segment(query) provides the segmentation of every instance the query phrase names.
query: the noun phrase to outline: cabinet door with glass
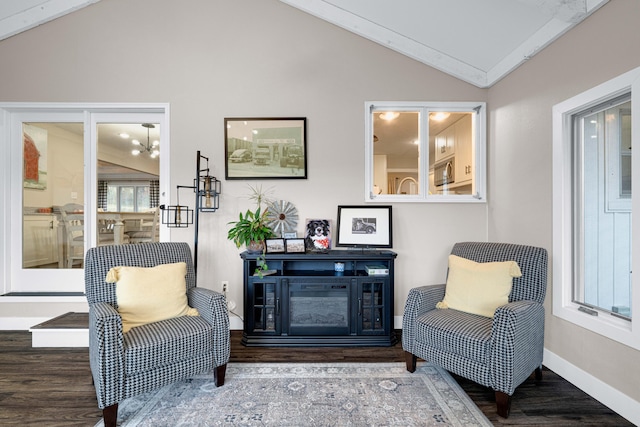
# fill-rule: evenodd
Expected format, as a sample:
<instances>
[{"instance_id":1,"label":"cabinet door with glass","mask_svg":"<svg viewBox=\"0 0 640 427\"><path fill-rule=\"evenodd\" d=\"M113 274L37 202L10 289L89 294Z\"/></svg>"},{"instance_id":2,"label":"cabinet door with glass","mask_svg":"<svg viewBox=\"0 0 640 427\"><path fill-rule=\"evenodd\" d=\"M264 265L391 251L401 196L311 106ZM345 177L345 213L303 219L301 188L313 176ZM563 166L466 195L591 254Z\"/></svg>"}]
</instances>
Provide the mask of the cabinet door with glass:
<instances>
[{"instance_id":1,"label":"cabinet door with glass","mask_svg":"<svg viewBox=\"0 0 640 427\"><path fill-rule=\"evenodd\" d=\"M358 285L357 311L358 335L384 335L390 333L390 326L388 322L391 318L389 310L392 303L389 290L390 286L388 276L377 278L371 277L360 279Z\"/></svg>"},{"instance_id":2,"label":"cabinet door with glass","mask_svg":"<svg viewBox=\"0 0 640 427\"><path fill-rule=\"evenodd\" d=\"M252 277L248 279L247 294L247 300L251 302L246 306L245 313L247 324L245 330L251 334L270 335L279 335L281 331L280 300L281 302L279 280L275 278L267 278Z\"/></svg>"}]
</instances>

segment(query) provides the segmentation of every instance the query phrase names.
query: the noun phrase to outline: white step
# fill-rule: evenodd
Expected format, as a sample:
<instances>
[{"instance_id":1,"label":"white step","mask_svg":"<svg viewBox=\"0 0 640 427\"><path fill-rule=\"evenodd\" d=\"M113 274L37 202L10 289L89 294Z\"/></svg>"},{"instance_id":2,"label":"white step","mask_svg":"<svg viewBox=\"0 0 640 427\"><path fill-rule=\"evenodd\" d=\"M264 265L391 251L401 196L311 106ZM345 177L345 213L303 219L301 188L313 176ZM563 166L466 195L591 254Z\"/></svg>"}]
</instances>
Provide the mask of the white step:
<instances>
[{"instance_id":1,"label":"white step","mask_svg":"<svg viewBox=\"0 0 640 427\"><path fill-rule=\"evenodd\" d=\"M70 312L41 323L30 328L29 330L32 334L32 347L89 347L88 313L78 313Z\"/></svg>"}]
</instances>

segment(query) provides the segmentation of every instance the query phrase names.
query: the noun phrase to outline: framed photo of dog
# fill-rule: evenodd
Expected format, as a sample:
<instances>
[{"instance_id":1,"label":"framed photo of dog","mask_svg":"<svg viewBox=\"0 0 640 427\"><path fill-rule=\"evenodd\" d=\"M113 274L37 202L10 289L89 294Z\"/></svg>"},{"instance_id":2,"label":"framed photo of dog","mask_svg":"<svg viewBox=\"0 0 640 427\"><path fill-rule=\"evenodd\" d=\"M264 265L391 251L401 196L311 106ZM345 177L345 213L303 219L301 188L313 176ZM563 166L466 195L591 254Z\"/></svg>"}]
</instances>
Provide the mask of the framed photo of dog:
<instances>
[{"instance_id":1,"label":"framed photo of dog","mask_svg":"<svg viewBox=\"0 0 640 427\"><path fill-rule=\"evenodd\" d=\"M306 250L309 252L328 252L331 248L331 221L326 219L306 219L305 234L304 238Z\"/></svg>"},{"instance_id":2,"label":"framed photo of dog","mask_svg":"<svg viewBox=\"0 0 640 427\"><path fill-rule=\"evenodd\" d=\"M360 247L365 248L388 248L392 247L392 206L370 206L338 206L338 213L336 241L336 246Z\"/></svg>"},{"instance_id":3,"label":"framed photo of dog","mask_svg":"<svg viewBox=\"0 0 640 427\"><path fill-rule=\"evenodd\" d=\"M224 118L225 144L225 176L227 180L239 179L307 179L307 152L306 117L287 117L285 118Z\"/></svg>"}]
</instances>

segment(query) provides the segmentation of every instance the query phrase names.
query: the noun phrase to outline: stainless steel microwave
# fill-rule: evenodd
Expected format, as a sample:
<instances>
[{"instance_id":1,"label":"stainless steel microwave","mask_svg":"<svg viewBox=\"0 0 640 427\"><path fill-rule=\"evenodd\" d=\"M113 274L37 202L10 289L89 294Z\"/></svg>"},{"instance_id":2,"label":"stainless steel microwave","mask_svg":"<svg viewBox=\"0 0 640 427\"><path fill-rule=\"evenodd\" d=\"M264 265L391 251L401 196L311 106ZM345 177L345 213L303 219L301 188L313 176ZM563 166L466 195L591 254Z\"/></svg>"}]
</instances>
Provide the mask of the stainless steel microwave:
<instances>
[{"instance_id":1,"label":"stainless steel microwave","mask_svg":"<svg viewBox=\"0 0 640 427\"><path fill-rule=\"evenodd\" d=\"M454 183L455 169L455 159L451 159L435 165L434 168L434 183L436 187Z\"/></svg>"}]
</instances>

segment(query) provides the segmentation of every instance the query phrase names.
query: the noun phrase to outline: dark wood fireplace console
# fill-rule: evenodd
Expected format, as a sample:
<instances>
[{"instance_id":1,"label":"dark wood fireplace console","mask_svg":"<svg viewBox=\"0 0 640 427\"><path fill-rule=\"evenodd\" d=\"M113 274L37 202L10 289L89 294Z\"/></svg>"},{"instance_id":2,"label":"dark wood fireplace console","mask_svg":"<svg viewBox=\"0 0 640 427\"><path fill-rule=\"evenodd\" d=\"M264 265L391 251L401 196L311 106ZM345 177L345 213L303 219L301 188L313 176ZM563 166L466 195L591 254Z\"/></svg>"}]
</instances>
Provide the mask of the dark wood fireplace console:
<instances>
[{"instance_id":1,"label":"dark wood fireplace console","mask_svg":"<svg viewBox=\"0 0 640 427\"><path fill-rule=\"evenodd\" d=\"M244 261L244 330L242 343L247 346L391 346L397 342L393 327L394 289L394 260L398 254L387 250L333 250L326 253L298 253L266 254L268 269L276 272L260 277L255 274L258 256L244 251L241 255ZM382 274L369 275L366 266L377 266L382 269ZM336 263L344 263L344 272L336 271Z\"/></svg>"}]
</instances>

